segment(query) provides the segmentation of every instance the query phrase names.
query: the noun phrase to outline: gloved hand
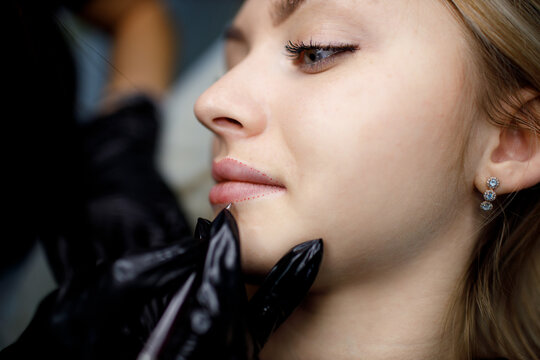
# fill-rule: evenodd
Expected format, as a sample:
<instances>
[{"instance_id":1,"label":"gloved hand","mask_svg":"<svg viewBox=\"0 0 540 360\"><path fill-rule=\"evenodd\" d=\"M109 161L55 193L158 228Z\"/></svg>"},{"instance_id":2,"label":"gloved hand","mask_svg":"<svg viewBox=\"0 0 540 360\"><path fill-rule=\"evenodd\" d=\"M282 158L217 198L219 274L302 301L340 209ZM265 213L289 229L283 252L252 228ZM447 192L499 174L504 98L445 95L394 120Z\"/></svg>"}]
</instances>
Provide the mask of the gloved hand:
<instances>
[{"instance_id":1,"label":"gloved hand","mask_svg":"<svg viewBox=\"0 0 540 360\"><path fill-rule=\"evenodd\" d=\"M81 128L85 157L85 187L88 197L86 204L89 227L89 237L96 250L98 260L115 259L123 255L126 251L136 248L149 248L153 246L165 244L192 234L177 198L162 178L156 166L156 152L161 115L156 104L142 93L116 100L116 111L100 115Z\"/></svg>"},{"instance_id":2,"label":"gloved hand","mask_svg":"<svg viewBox=\"0 0 540 360\"><path fill-rule=\"evenodd\" d=\"M83 279L74 277L72 281L63 284L42 301L32 321L18 341L0 353L0 359L11 359L53 358L58 359L134 359L144 344L149 334L159 319L168 299L200 265L206 251L206 243L188 238L169 245L157 247L139 253L124 256L111 263L99 265L94 274Z\"/></svg>"},{"instance_id":3,"label":"gloved hand","mask_svg":"<svg viewBox=\"0 0 540 360\"><path fill-rule=\"evenodd\" d=\"M192 277L175 295L139 357L138 360L163 359L194 360L213 359L228 360L257 359L260 350L269 337L300 303L315 280L322 257L322 240L308 241L295 247L279 260L266 277L261 286L248 303L242 277L237 224L229 211L223 210L208 229L208 223L198 223L199 233L210 237L209 246L202 273Z\"/></svg>"},{"instance_id":4,"label":"gloved hand","mask_svg":"<svg viewBox=\"0 0 540 360\"><path fill-rule=\"evenodd\" d=\"M79 277L81 273L92 272L96 264L109 263L136 249L146 249L167 244L192 234L178 200L159 173L155 161L160 119L158 108L150 98L141 93L117 101L117 110L98 115L89 122L79 126L79 139L82 149L78 163L84 171L74 186L77 190L64 195L71 200L66 204L44 207L44 229L39 235L48 256L49 263L58 285L75 277Z\"/></svg>"},{"instance_id":5,"label":"gloved hand","mask_svg":"<svg viewBox=\"0 0 540 360\"><path fill-rule=\"evenodd\" d=\"M140 358L211 359L253 359L269 335L296 307L313 282L322 256L322 242L318 241L306 243L295 248L281 260L268 277L246 311L246 297L240 266L237 229L232 215L225 209L212 223L201 219L196 228L195 239L190 238L124 256L110 263L101 263L93 276L64 283L42 302L32 322L17 342L0 353L0 359L47 357L62 359L135 359L146 341L146 346ZM148 336L160 320L148 341ZM169 304L163 316L163 309Z\"/></svg>"}]
</instances>

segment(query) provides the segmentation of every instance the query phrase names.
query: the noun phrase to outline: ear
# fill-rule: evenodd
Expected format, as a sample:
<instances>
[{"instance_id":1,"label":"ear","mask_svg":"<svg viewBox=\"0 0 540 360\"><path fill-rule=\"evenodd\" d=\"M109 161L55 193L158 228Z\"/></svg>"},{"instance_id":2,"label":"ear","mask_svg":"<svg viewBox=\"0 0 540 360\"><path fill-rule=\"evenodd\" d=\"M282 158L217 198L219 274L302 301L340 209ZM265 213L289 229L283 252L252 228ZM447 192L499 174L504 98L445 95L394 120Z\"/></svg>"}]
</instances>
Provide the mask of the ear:
<instances>
[{"instance_id":1,"label":"ear","mask_svg":"<svg viewBox=\"0 0 540 360\"><path fill-rule=\"evenodd\" d=\"M496 189L497 194L505 194L521 190L535 185L540 182L540 132L518 126L512 127L491 127L486 144L485 152L474 180L475 186L480 192L484 192L487 188L486 180L493 176L500 180L500 186ZM536 129L540 123L540 94L529 90L522 90L517 98L521 99L521 104L512 111L511 115L515 118L525 120L525 116L529 116L528 123L532 115L536 120Z\"/></svg>"}]
</instances>

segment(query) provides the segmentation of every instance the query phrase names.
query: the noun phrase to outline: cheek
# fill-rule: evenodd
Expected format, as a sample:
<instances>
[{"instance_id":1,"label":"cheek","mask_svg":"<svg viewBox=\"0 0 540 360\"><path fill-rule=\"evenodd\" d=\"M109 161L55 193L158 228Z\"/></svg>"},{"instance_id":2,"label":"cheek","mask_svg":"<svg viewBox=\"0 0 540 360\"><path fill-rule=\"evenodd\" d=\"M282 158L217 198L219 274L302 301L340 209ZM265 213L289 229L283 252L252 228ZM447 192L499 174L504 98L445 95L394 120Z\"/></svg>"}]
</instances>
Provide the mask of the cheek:
<instances>
[{"instance_id":1,"label":"cheek","mask_svg":"<svg viewBox=\"0 0 540 360\"><path fill-rule=\"evenodd\" d=\"M426 76L426 70L403 62L401 66L380 63L365 64L362 71L350 72L336 79L326 79L323 92L306 97L304 91L301 105L292 100L293 106L287 107L288 119L284 133L297 169L295 185L291 192L298 213L311 220L309 226L326 239L336 263L348 255L355 258L369 253L371 260L375 259L373 251L378 251L388 258L389 252L400 253L399 247L388 239L399 239L404 250L414 248L409 241L420 247L418 241L422 236L421 231L428 233L445 221L444 209L452 202L453 195L448 184L456 184L456 168L460 145L456 138L461 126L455 109L459 107L461 84L456 76ZM416 234L414 239L404 239L403 233ZM291 93L302 93L302 88L291 87ZM314 84L303 88L318 88ZM325 80L322 73L319 80Z\"/></svg>"},{"instance_id":2,"label":"cheek","mask_svg":"<svg viewBox=\"0 0 540 360\"><path fill-rule=\"evenodd\" d=\"M301 172L297 174L300 182L306 184L313 183L313 178L336 186L339 193L354 190L351 186L369 187L371 191L393 187L395 193L415 191L421 183L434 181L438 177L443 177L454 171L460 143L456 139L456 134L460 133L460 123L454 110L459 101L457 96L448 96L449 92L457 95L458 91L449 91L448 86L439 86L436 81L419 83L409 72L409 77L397 73L378 76L375 70L357 78L345 78L331 87L327 87L324 95L311 97L302 108L297 107L289 118L296 120L287 124L288 144Z\"/></svg>"}]
</instances>

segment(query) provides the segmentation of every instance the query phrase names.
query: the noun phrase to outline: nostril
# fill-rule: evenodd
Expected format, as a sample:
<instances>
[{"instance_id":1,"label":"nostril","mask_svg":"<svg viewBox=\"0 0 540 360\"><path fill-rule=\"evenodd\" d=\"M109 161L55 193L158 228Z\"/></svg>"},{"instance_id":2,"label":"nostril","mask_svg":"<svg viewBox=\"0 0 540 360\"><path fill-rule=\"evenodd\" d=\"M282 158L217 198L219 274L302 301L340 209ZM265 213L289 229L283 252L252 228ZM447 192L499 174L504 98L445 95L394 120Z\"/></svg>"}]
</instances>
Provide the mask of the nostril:
<instances>
[{"instance_id":1,"label":"nostril","mask_svg":"<svg viewBox=\"0 0 540 360\"><path fill-rule=\"evenodd\" d=\"M244 127L243 126L239 121L230 118L222 117L221 118L217 118L213 120L214 124L221 127L231 127L239 129Z\"/></svg>"}]
</instances>

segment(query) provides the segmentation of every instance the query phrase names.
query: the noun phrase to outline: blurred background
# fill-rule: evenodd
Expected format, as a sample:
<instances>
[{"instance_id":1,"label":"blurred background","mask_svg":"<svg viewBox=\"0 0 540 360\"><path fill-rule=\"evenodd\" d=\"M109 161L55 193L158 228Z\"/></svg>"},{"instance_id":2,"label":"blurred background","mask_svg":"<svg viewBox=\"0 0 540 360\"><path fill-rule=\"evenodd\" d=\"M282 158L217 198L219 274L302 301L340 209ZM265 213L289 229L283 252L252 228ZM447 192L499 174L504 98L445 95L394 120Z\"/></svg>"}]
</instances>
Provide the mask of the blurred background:
<instances>
[{"instance_id":1,"label":"blurred background","mask_svg":"<svg viewBox=\"0 0 540 360\"><path fill-rule=\"evenodd\" d=\"M169 93L162 105L163 122L161 132L158 164L165 179L178 197L193 228L198 217L212 218L212 213L207 198L212 182L210 172L211 158L210 151L211 133L200 125L193 114L193 105L198 96L225 72L222 32L231 21L241 4L241 0L162 0L168 10L179 42L174 80ZM16 339L28 324L40 300L56 286L41 248L37 245L23 262L8 270L9 274L0 278L0 350ZM79 19L65 9L58 14L59 20L65 26L66 35L74 53L78 72L78 121L88 121L100 98L103 86L111 69L108 61L110 46L110 40L107 35Z\"/></svg>"}]
</instances>

